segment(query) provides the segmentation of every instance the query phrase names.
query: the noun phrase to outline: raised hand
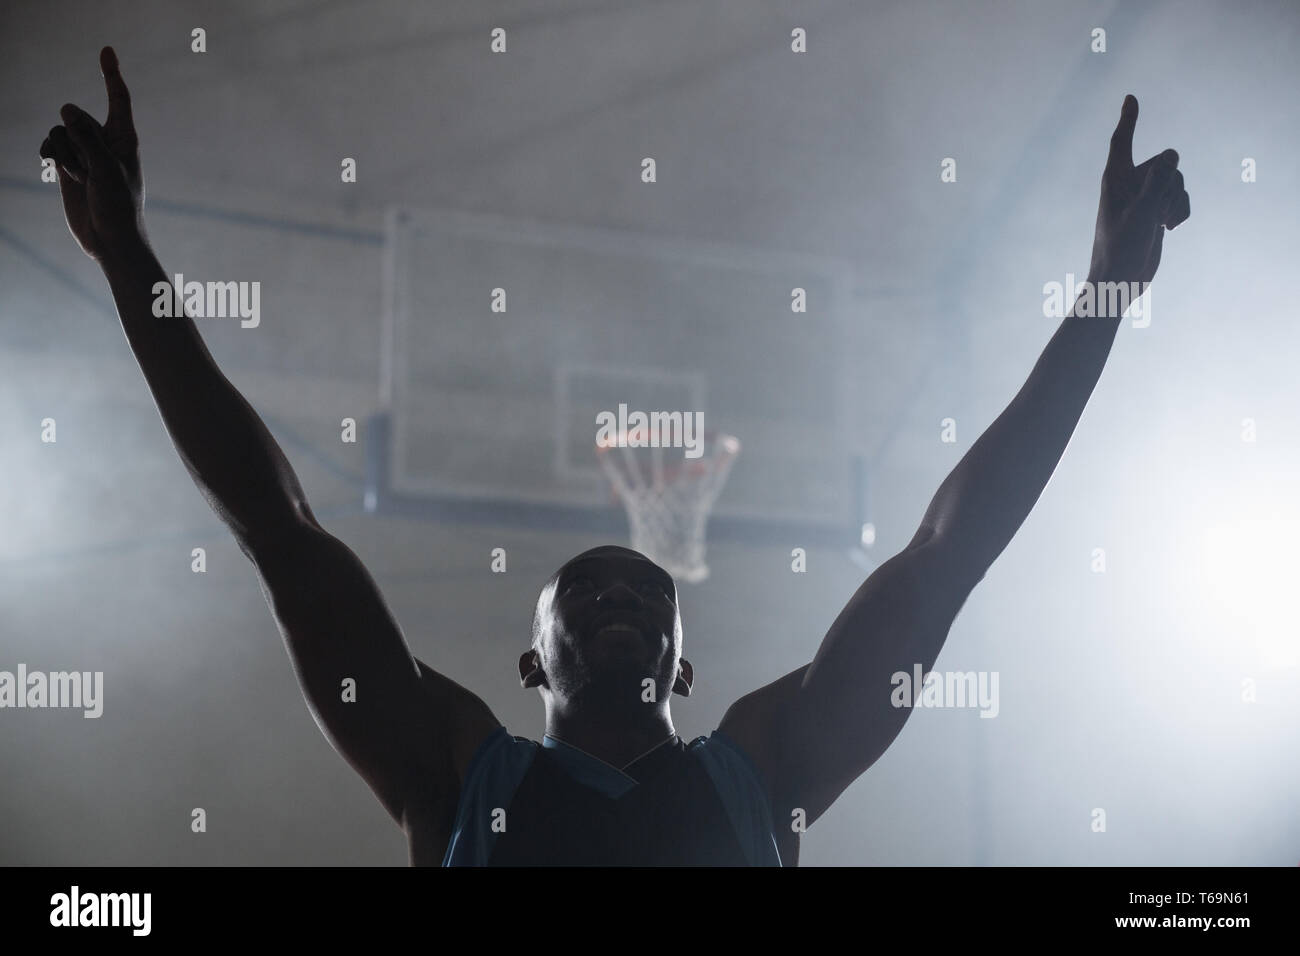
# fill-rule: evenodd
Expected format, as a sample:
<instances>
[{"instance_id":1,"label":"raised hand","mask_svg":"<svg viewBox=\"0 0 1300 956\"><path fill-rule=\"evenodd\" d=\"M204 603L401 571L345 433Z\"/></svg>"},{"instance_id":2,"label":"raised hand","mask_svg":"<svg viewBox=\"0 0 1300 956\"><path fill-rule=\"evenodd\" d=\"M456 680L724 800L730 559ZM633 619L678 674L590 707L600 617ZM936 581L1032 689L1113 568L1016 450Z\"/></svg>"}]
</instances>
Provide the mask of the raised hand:
<instances>
[{"instance_id":1,"label":"raised hand","mask_svg":"<svg viewBox=\"0 0 1300 956\"><path fill-rule=\"evenodd\" d=\"M1135 167L1132 154L1132 140L1138 114L1138 101L1130 94L1125 99L1120 120L1112 136L1109 157L1102 181L1101 197L1094 242L1090 278L1095 282L1149 282L1154 276L1160 261L1164 229L1173 229L1190 216L1190 204L1181 173L1177 168L1179 158L1176 150L1168 149Z\"/></svg>"},{"instance_id":2,"label":"raised hand","mask_svg":"<svg viewBox=\"0 0 1300 956\"><path fill-rule=\"evenodd\" d=\"M129 93L120 73L114 50L105 46L99 58L107 90L110 111L103 126L73 103L65 104L60 111L64 124L52 128L40 148L40 156L55 161L67 225L85 254L100 262L110 250L144 238L143 213L144 190Z\"/></svg>"}]
</instances>

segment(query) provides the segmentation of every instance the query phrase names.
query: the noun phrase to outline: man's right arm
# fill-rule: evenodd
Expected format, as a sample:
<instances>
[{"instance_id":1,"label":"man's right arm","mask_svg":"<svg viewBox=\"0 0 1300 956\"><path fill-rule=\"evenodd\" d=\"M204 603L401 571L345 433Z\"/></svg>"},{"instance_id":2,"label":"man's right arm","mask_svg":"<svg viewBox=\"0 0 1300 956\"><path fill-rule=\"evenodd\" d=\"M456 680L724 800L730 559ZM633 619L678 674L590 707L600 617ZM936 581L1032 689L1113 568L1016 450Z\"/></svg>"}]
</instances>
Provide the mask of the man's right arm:
<instances>
[{"instance_id":1,"label":"man's right arm","mask_svg":"<svg viewBox=\"0 0 1300 956\"><path fill-rule=\"evenodd\" d=\"M157 283L171 284L145 238L140 213L142 190L129 99L110 50L101 57L110 98L110 117L103 127L76 107L65 107L66 129L56 126L41 153L56 158L67 221L80 245L104 268L125 332L177 451L203 494L254 564L314 718L329 740L364 778L399 824L453 800L474 747L499 724L479 698L415 660L373 580L354 553L317 524L291 466L257 414L219 370L189 316L158 317L152 312Z\"/></svg>"},{"instance_id":2,"label":"man's right arm","mask_svg":"<svg viewBox=\"0 0 1300 956\"><path fill-rule=\"evenodd\" d=\"M153 283L167 281L161 265L142 241L108 253L102 262L127 336L177 450L195 482L254 565L314 719L332 745L360 773L395 820L405 826L434 807L454 809L454 800L473 749L498 723L480 698L416 661L372 577L351 549L319 526L289 462L252 407L217 368L189 316L157 318L152 315Z\"/></svg>"}]
</instances>

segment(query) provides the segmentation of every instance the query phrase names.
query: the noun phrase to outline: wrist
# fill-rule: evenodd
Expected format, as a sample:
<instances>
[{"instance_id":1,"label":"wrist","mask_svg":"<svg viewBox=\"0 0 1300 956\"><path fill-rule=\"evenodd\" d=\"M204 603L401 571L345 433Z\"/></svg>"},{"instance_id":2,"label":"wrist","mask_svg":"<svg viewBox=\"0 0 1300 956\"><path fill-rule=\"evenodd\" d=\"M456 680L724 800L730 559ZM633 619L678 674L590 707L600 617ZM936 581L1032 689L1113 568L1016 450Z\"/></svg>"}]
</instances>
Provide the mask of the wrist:
<instances>
[{"instance_id":1,"label":"wrist","mask_svg":"<svg viewBox=\"0 0 1300 956\"><path fill-rule=\"evenodd\" d=\"M1131 304L1142 296L1142 286L1137 283L1130 283L1110 278L1104 274L1090 273L1085 281L1078 288L1078 293L1066 318L1119 323Z\"/></svg>"},{"instance_id":2,"label":"wrist","mask_svg":"<svg viewBox=\"0 0 1300 956\"><path fill-rule=\"evenodd\" d=\"M1105 261L1093 260L1087 275L1087 282L1095 288L1100 283L1119 281L1117 277L1117 270L1112 267Z\"/></svg>"},{"instance_id":3,"label":"wrist","mask_svg":"<svg viewBox=\"0 0 1300 956\"><path fill-rule=\"evenodd\" d=\"M153 259L153 252L143 229L143 225L139 224L136 228L123 233L105 244L101 254L97 260L103 271L110 275L148 263Z\"/></svg>"}]
</instances>

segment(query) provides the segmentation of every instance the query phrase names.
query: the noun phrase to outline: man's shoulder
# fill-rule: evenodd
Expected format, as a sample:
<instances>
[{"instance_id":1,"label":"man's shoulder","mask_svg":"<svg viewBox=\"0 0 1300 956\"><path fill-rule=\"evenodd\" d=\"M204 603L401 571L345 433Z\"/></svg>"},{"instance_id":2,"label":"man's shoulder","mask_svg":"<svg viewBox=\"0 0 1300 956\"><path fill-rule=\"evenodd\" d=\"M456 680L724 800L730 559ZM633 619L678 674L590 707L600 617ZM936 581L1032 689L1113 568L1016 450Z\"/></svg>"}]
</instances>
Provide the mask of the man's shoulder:
<instances>
[{"instance_id":1,"label":"man's shoulder","mask_svg":"<svg viewBox=\"0 0 1300 956\"><path fill-rule=\"evenodd\" d=\"M751 755L739 741L719 727L707 735L696 736L686 744L687 752L706 759L712 764L725 766L748 776L752 775L756 781L760 779L757 767Z\"/></svg>"},{"instance_id":2,"label":"man's shoulder","mask_svg":"<svg viewBox=\"0 0 1300 956\"><path fill-rule=\"evenodd\" d=\"M543 746L539 741L526 737L513 734L503 725L498 725L487 733L476 746L466 768L463 783L468 781L477 768L492 760L508 759L518 756L530 756Z\"/></svg>"}]
</instances>

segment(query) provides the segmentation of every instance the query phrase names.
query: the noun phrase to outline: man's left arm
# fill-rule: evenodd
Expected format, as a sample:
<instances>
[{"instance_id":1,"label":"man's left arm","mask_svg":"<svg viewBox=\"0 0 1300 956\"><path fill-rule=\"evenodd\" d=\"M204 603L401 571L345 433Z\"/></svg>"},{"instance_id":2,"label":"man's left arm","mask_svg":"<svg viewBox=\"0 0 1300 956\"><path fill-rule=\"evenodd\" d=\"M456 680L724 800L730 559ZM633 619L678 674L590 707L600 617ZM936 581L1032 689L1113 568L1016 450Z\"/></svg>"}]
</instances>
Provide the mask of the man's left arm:
<instances>
[{"instance_id":1,"label":"man's left arm","mask_svg":"<svg viewBox=\"0 0 1300 956\"><path fill-rule=\"evenodd\" d=\"M910 544L879 567L862 585L832 625L812 663L737 701L718 727L748 751L768 787L778 821L798 807L811 824L845 788L880 757L902 729L912 707L893 705L894 674L930 671L961 606L1024 521L1050 479L1102 371L1120 323L1120 315L1081 315L1076 308L1063 320L1017 395L941 484ZM1137 282L1143 290L1158 267L1163 231L1184 221L1191 211L1173 149L1134 167L1130 150L1138 102L1126 97L1104 175L1089 282Z\"/></svg>"}]
</instances>

